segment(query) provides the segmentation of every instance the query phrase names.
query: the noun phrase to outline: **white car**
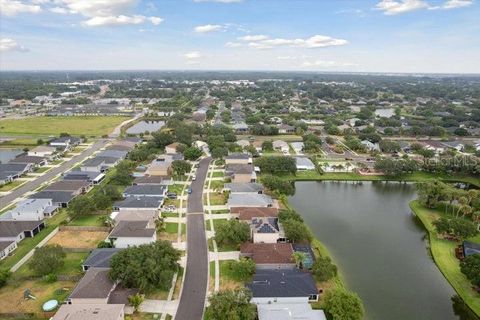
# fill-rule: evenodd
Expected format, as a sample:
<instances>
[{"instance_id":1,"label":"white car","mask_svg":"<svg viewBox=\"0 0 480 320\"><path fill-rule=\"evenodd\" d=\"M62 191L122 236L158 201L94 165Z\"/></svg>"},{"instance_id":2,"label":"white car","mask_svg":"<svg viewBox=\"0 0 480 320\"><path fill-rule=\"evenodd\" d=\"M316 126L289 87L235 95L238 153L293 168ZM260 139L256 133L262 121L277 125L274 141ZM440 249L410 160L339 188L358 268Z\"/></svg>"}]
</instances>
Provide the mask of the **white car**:
<instances>
[{"instance_id":1,"label":"white car","mask_svg":"<svg viewBox=\"0 0 480 320\"><path fill-rule=\"evenodd\" d=\"M192 177L192 181L195 181L196 179L196 175L193 175Z\"/></svg>"}]
</instances>

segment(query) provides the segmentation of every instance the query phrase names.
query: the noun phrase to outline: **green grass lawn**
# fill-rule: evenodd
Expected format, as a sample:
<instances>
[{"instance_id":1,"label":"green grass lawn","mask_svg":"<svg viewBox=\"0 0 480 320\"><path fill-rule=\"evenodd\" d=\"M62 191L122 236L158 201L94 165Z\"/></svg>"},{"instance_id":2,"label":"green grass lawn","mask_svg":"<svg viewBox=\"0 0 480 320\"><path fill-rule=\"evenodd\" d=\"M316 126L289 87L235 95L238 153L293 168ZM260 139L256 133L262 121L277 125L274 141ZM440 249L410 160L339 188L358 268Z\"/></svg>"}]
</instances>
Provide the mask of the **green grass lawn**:
<instances>
[{"instance_id":1,"label":"green grass lawn","mask_svg":"<svg viewBox=\"0 0 480 320\"><path fill-rule=\"evenodd\" d=\"M180 184L173 184L168 186L168 192L175 192L178 196L182 194L181 193L184 187L184 185Z\"/></svg>"},{"instance_id":2,"label":"green grass lawn","mask_svg":"<svg viewBox=\"0 0 480 320\"><path fill-rule=\"evenodd\" d=\"M215 190L219 190L223 189L224 185L224 181L216 180L214 180L210 182L210 189Z\"/></svg>"},{"instance_id":3,"label":"green grass lawn","mask_svg":"<svg viewBox=\"0 0 480 320\"><path fill-rule=\"evenodd\" d=\"M225 175L223 171L216 171L218 172L213 172L212 178L213 177L215 178L220 177L224 177Z\"/></svg>"},{"instance_id":4,"label":"green grass lawn","mask_svg":"<svg viewBox=\"0 0 480 320\"><path fill-rule=\"evenodd\" d=\"M178 233L178 223L171 222L167 222L166 224L165 222L165 232L167 233L174 234ZM182 234L185 234L186 232L186 224L182 224Z\"/></svg>"},{"instance_id":5,"label":"green grass lawn","mask_svg":"<svg viewBox=\"0 0 480 320\"><path fill-rule=\"evenodd\" d=\"M102 136L111 133L115 127L124 121L129 119L129 117L113 116L95 116L55 117L51 117L41 116L39 117L32 117L20 119L11 119L3 120L0 125L0 134L7 134L56 135L65 132L74 135Z\"/></svg>"},{"instance_id":6,"label":"green grass lawn","mask_svg":"<svg viewBox=\"0 0 480 320\"><path fill-rule=\"evenodd\" d=\"M87 251L80 253L67 253L64 262L64 266L55 274L60 275L67 275L71 276L82 275L83 273L81 266L82 262L85 260L88 255ZM35 276L35 275L29 267L27 262L23 266L14 273L14 276L22 278L28 277Z\"/></svg>"},{"instance_id":7,"label":"green grass lawn","mask_svg":"<svg viewBox=\"0 0 480 320\"><path fill-rule=\"evenodd\" d=\"M26 182L27 181L23 181L15 180L11 182L0 187L0 192L3 192L10 191Z\"/></svg>"},{"instance_id":8,"label":"green grass lawn","mask_svg":"<svg viewBox=\"0 0 480 320\"><path fill-rule=\"evenodd\" d=\"M17 250L13 251L13 255L6 258L0 262L0 268L10 269L14 265L24 256L57 227L60 223L66 219L67 213L65 209L61 209L57 214L47 220L46 221L47 226L40 232L34 237L30 238L26 238L19 243Z\"/></svg>"},{"instance_id":9,"label":"green grass lawn","mask_svg":"<svg viewBox=\"0 0 480 320\"><path fill-rule=\"evenodd\" d=\"M430 249L435 262L443 274L458 294L471 309L478 315L480 315L480 295L473 290L470 282L460 270L460 262L455 256L455 248L459 243L439 238L433 225L434 221L444 214L443 210L439 209L430 209L423 207L417 200L410 202L410 207L425 227L428 233L430 242ZM472 239L468 239L480 243L480 235Z\"/></svg>"},{"instance_id":10,"label":"green grass lawn","mask_svg":"<svg viewBox=\"0 0 480 320\"><path fill-rule=\"evenodd\" d=\"M223 205L227 203L227 200L223 193L211 193L209 194L210 200L210 205L214 206L217 205Z\"/></svg>"},{"instance_id":11,"label":"green grass lawn","mask_svg":"<svg viewBox=\"0 0 480 320\"><path fill-rule=\"evenodd\" d=\"M107 216L105 215L95 215L91 214L93 215L87 215L79 216L73 219L69 224L69 225L74 226L98 226L100 227L105 225L102 222L102 218Z\"/></svg>"},{"instance_id":12,"label":"green grass lawn","mask_svg":"<svg viewBox=\"0 0 480 320\"><path fill-rule=\"evenodd\" d=\"M33 138L21 137L9 141L1 142L0 146L21 147L25 147L32 148L36 146L37 146L37 144L38 138L43 138L47 139L48 138L46 135L45 137L37 137Z\"/></svg>"},{"instance_id":13,"label":"green grass lawn","mask_svg":"<svg viewBox=\"0 0 480 320\"><path fill-rule=\"evenodd\" d=\"M35 170L35 173L42 173L47 171L51 169L51 167L44 167L46 166L38 168Z\"/></svg>"}]
</instances>

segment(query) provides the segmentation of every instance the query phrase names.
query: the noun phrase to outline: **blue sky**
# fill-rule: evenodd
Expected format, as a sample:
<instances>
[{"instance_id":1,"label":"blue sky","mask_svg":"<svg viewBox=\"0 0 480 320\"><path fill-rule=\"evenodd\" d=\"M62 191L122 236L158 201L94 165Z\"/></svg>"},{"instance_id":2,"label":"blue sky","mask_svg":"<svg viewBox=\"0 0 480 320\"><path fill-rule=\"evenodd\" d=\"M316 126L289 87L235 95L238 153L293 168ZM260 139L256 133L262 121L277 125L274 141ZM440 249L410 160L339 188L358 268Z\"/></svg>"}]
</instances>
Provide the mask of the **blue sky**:
<instances>
[{"instance_id":1,"label":"blue sky","mask_svg":"<svg viewBox=\"0 0 480 320\"><path fill-rule=\"evenodd\" d=\"M271 70L389 72L480 73L480 4L475 0L156 0L0 0L0 69L5 70L54 70L65 69L86 70L101 69L105 70L120 69Z\"/></svg>"}]
</instances>

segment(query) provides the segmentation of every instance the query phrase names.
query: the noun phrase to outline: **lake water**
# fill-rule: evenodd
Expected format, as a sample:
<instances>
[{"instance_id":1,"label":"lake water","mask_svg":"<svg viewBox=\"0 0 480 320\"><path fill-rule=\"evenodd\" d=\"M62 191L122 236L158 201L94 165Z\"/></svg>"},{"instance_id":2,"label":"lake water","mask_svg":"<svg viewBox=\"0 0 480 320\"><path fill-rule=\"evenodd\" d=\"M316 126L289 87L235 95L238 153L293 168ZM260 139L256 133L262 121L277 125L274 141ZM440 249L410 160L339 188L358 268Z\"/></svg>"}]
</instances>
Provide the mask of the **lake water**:
<instances>
[{"instance_id":1,"label":"lake water","mask_svg":"<svg viewBox=\"0 0 480 320\"><path fill-rule=\"evenodd\" d=\"M147 132L147 131L151 133L161 129L165 124L165 122L163 121L141 121L128 128L126 131L127 134L138 134Z\"/></svg>"},{"instance_id":2,"label":"lake water","mask_svg":"<svg viewBox=\"0 0 480 320\"><path fill-rule=\"evenodd\" d=\"M348 287L360 295L366 310L366 320L404 320L408 319L423 320L445 320L458 319L454 314L450 299L455 293L432 260L426 247L425 232L412 215L408 205L410 200L417 198L414 185L396 183L366 182L359 184L340 182L296 182L296 194L289 199L290 204L302 215L316 237L327 246L345 279Z\"/></svg>"},{"instance_id":3,"label":"lake water","mask_svg":"<svg viewBox=\"0 0 480 320\"><path fill-rule=\"evenodd\" d=\"M0 149L0 163L4 164L15 158L15 157L23 152L22 150L10 149Z\"/></svg>"}]
</instances>

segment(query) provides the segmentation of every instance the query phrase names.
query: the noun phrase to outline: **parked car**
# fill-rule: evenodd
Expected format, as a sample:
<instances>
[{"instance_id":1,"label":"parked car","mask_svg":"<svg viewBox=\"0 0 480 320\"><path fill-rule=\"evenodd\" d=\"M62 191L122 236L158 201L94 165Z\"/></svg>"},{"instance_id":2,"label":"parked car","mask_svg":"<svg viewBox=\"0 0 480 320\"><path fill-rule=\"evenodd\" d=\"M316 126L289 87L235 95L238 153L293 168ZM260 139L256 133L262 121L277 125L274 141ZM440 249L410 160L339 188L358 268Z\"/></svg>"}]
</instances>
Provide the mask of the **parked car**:
<instances>
[{"instance_id":1,"label":"parked car","mask_svg":"<svg viewBox=\"0 0 480 320\"><path fill-rule=\"evenodd\" d=\"M167 193L167 198L172 199L176 199L177 197L177 193L175 192L171 192Z\"/></svg>"},{"instance_id":2,"label":"parked car","mask_svg":"<svg viewBox=\"0 0 480 320\"><path fill-rule=\"evenodd\" d=\"M195 181L196 179L196 175L193 175L192 177L192 181Z\"/></svg>"},{"instance_id":3,"label":"parked car","mask_svg":"<svg viewBox=\"0 0 480 320\"><path fill-rule=\"evenodd\" d=\"M187 188L186 191L189 195L190 194L192 193L192 189L191 188Z\"/></svg>"}]
</instances>

